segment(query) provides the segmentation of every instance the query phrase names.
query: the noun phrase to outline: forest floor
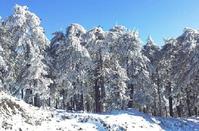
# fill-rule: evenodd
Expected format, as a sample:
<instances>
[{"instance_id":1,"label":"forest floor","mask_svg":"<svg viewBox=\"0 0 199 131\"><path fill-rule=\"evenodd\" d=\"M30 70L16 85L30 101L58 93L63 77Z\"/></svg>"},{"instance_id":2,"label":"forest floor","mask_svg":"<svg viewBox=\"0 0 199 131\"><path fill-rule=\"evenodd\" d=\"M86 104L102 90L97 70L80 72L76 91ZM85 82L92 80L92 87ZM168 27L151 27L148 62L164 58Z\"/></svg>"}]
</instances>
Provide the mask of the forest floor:
<instances>
[{"instance_id":1,"label":"forest floor","mask_svg":"<svg viewBox=\"0 0 199 131\"><path fill-rule=\"evenodd\" d=\"M147 114L142 113L134 109L123 110L119 111L114 111L107 113L100 114L86 113L70 113L63 110L48 110L34 107L22 101L8 95L0 91L0 131L79 131L138 131L199 131L199 118L170 118L154 117Z\"/></svg>"}]
</instances>

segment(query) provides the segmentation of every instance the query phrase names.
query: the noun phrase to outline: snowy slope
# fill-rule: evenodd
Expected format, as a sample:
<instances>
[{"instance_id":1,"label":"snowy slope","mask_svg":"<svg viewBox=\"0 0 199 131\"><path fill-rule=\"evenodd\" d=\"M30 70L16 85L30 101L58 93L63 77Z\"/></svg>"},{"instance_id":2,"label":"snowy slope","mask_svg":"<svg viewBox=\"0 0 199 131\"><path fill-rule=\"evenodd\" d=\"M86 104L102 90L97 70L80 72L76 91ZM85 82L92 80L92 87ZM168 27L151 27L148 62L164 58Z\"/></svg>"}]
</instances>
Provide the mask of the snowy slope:
<instances>
[{"instance_id":1,"label":"snowy slope","mask_svg":"<svg viewBox=\"0 0 199 131\"><path fill-rule=\"evenodd\" d=\"M113 131L143 131L147 130L148 131L160 131L164 130L169 131L199 131L199 119L189 118L191 119L181 119L167 118L153 117L149 115L139 112L133 109L131 109L124 111L113 111L109 113L100 114L78 113L69 113L62 110L46 110L33 107L6 94L0 91L0 131L48 131L57 131L55 130L64 131L74 131L78 130L93 131L104 131L108 130Z\"/></svg>"},{"instance_id":2,"label":"snowy slope","mask_svg":"<svg viewBox=\"0 0 199 131\"><path fill-rule=\"evenodd\" d=\"M78 122L85 124L89 124L88 123L93 125L94 129L102 131L110 130L119 131L126 131L124 130L133 131L146 131L144 130L151 131L159 131L163 130L170 131L199 131L199 119L181 119L167 118L153 117L149 115L139 112L133 109L128 109L130 110L122 111L114 111L109 113L103 114L99 114L79 113L67 113L63 111L56 111L56 115L61 119L59 120L74 120L74 119Z\"/></svg>"}]
</instances>

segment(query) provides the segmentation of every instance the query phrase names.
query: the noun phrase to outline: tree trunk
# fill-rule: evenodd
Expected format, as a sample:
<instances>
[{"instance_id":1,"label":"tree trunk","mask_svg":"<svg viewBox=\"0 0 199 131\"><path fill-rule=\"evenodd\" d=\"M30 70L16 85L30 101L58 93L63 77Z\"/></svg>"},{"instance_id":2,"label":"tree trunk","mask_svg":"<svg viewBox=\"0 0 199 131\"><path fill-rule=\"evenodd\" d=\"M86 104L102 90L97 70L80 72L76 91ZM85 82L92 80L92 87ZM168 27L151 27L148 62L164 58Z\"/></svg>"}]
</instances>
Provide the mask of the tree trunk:
<instances>
[{"instance_id":1,"label":"tree trunk","mask_svg":"<svg viewBox=\"0 0 199 131\"><path fill-rule=\"evenodd\" d=\"M128 103L128 108L132 108L133 106L133 101L134 97L133 99L134 95L134 87L131 83L129 86L130 90L130 99Z\"/></svg>"},{"instance_id":2,"label":"tree trunk","mask_svg":"<svg viewBox=\"0 0 199 131\"><path fill-rule=\"evenodd\" d=\"M100 84L99 82L100 92L100 110L101 112L104 111L103 103L102 99L103 101L105 97L105 90L104 83L103 68L103 62L101 48L99 51L99 73L100 75L99 80Z\"/></svg>"},{"instance_id":3,"label":"tree trunk","mask_svg":"<svg viewBox=\"0 0 199 131\"><path fill-rule=\"evenodd\" d=\"M153 114L152 112L153 116L156 116L157 115L156 108L157 110L156 105L156 99L154 99L154 108L152 108L153 112Z\"/></svg>"},{"instance_id":4,"label":"tree trunk","mask_svg":"<svg viewBox=\"0 0 199 131\"><path fill-rule=\"evenodd\" d=\"M186 101L187 105L188 114L189 118L191 115L190 102L189 98L188 97Z\"/></svg>"},{"instance_id":5,"label":"tree trunk","mask_svg":"<svg viewBox=\"0 0 199 131\"><path fill-rule=\"evenodd\" d=\"M24 97L24 91L25 90L21 89L21 99L25 98Z\"/></svg>"},{"instance_id":6,"label":"tree trunk","mask_svg":"<svg viewBox=\"0 0 199 131\"><path fill-rule=\"evenodd\" d=\"M98 82L96 79L95 86L95 109L96 113L100 113L101 112L100 107L100 93L98 83Z\"/></svg>"},{"instance_id":7,"label":"tree trunk","mask_svg":"<svg viewBox=\"0 0 199 131\"><path fill-rule=\"evenodd\" d=\"M26 103L31 104L33 104L33 100L32 95L33 94L31 89L26 89L25 91L25 95L24 99Z\"/></svg>"},{"instance_id":8,"label":"tree trunk","mask_svg":"<svg viewBox=\"0 0 199 131\"><path fill-rule=\"evenodd\" d=\"M95 71L95 77L96 77L94 89L95 91L95 112L98 113L102 112L103 107L102 102L102 100L105 96L104 81L104 79L102 75L103 63L102 57L101 54L101 50L100 48L99 53L97 57L97 67Z\"/></svg>"},{"instance_id":9,"label":"tree trunk","mask_svg":"<svg viewBox=\"0 0 199 131\"><path fill-rule=\"evenodd\" d=\"M55 99L55 108L58 109L58 101L59 100Z\"/></svg>"},{"instance_id":10,"label":"tree trunk","mask_svg":"<svg viewBox=\"0 0 199 131\"><path fill-rule=\"evenodd\" d=\"M187 87L186 89L186 100L188 113L188 116L191 116L191 112L190 101L190 97L189 99L190 94L189 94L190 92Z\"/></svg>"},{"instance_id":11,"label":"tree trunk","mask_svg":"<svg viewBox=\"0 0 199 131\"><path fill-rule=\"evenodd\" d=\"M189 118L191 116L191 112L190 105L190 101L191 100L187 99L187 103L188 113Z\"/></svg>"},{"instance_id":12,"label":"tree trunk","mask_svg":"<svg viewBox=\"0 0 199 131\"><path fill-rule=\"evenodd\" d=\"M143 112L146 113L147 113L146 108L147 107L143 107Z\"/></svg>"},{"instance_id":13,"label":"tree trunk","mask_svg":"<svg viewBox=\"0 0 199 131\"><path fill-rule=\"evenodd\" d=\"M197 115L198 112L197 111L198 109L196 105L197 101L198 93L196 91L194 94L194 105L193 103L194 107L194 114L197 118L198 113Z\"/></svg>"},{"instance_id":14,"label":"tree trunk","mask_svg":"<svg viewBox=\"0 0 199 131\"><path fill-rule=\"evenodd\" d=\"M168 87L169 101L169 112L171 117L173 117L173 99L171 93L172 93L171 88L171 82L168 83Z\"/></svg>"},{"instance_id":15,"label":"tree trunk","mask_svg":"<svg viewBox=\"0 0 199 131\"><path fill-rule=\"evenodd\" d=\"M157 81L157 85L158 91L157 89L158 93L158 102L159 114L157 115L162 116L162 103L161 96L160 85L160 81L158 76Z\"/></svg>"},{"instance_id":16,"label":"tree trunk","mask_svg":"<svg viewBox=\"0 0 199 131\"><path fill-rule=\"evenodd\" d=\"M34 106L35 106L39 107L40 105L39 106L39 101L38 94L35 94L34 99Z\"/></svg>"},{"instance_id":17,"label":"tree trunk","mask_svg":"<svg viewBox=\"0 0 199 131\"><path fill-rule=\"evenodd\" d=\"M63 90L62 91L63 94L61 95L63 96L62 103L63 107L61 108L66 109L65 102L66 97L65 96L66 93L65 92L67 91Z\"/></svg>"},{"instance_id":18,"label":"tree trunk","mask_svg":"<svg viewBox=\"0 0 199 131\"><path fill-rule=\"evenodd\" d=\"M86 102L85 105L87 113L88 112L90 112L91 111L89 102Z\"/></svg>"},{"instance_id":19,"label":"tree trunk","mask_svg":"<svg viewBox=\"0 0 199 131\"><path fill-rule=\"evenodd\" d=\"M170 116L173 117L173 102L172 104L173 99L172 96L169 96L169 106Z\"/></svg>"},{"instance_id":20,"label":"tree trunk","mask_svg":"<svg viewBox=\"0 0 199 131\"><path fill-rule=\"evenodd\" d=\"M181 108L179 105L177 107L176 105L178 117L181 117Z\"/></svg>"},{"instance_id":21,"label":"tree trunk","mask_svg":"<svg viewBox=\"0 0 199 131\"><path fill-rule=\"evenodd\" d=\"M74 111L77 111L77 103L78 105L77 100L77 95L75 93L74 98Z\"/></svg>"},{"instance_id":22,"label":"tree trunk","mask_svg":"<svg viewBox=\"0 0 199 131\"><path fill-rule=\"evenodd\" d=\"M168 113L166 105L165 107L166 117L168 117Z\"/></svg>"},{"instance_id":23,"label":"tree trunk","mask_svg":"<svg viewBox=\"0 0 199 131\"><path fill-rule=\"evenodd\" d=\"M80 110L84 111L84 99L83 92L80 97L81 97L80 108Z\"/></svg>"},{"instance_id":24,"label":"tree trunk","mask_svg":"<svg viewBox=\"0 0 199 131\"><path fill-rule=\"evenodd\" d=\"M48 101L48 106L51 107L51 98L49 96Z\"/></svg>"},{"instance_id":25,"label":"tree trunk","mask_svg":"<svg viewBox=\"0 0 199 131\"><path fill-rule=\"evenodd\" d=\"M194 108L195 115L197 118L198 114L198 111L196 110L198 110L196 106Z\"/></svg>"}]
</instances>

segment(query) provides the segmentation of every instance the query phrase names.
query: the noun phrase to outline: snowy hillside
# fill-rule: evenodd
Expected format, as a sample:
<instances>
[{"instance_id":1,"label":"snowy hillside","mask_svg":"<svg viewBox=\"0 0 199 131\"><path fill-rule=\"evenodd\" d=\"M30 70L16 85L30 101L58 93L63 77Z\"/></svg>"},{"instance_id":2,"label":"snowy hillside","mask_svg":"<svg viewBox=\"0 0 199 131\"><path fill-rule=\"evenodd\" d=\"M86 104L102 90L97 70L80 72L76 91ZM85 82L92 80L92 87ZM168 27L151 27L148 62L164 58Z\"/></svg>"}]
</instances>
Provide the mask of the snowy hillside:
<instances>
[{"instance_id":1,"label":"snowy hillside","mask_svg":"<svg viewBox=\"0 0 199 131\"><path fill-rule=\"evenodd\" d=\"M129 109L124 111L113 111L109 113L100 114L82 113L69 113L62 110L46 110L33 107L21 101L2 92L0 92L0 130L3 131L48 131L57 131L55 130L64 131L74 131L78 130L93 131L104 131L108 130L113 131L146 131L144 130L151 131L160 131L164 130L169 131L199 131L199 119L183 119L167 118L153 117L149 115L139 112L133 109Z\"/></svg>"}]
</instances>

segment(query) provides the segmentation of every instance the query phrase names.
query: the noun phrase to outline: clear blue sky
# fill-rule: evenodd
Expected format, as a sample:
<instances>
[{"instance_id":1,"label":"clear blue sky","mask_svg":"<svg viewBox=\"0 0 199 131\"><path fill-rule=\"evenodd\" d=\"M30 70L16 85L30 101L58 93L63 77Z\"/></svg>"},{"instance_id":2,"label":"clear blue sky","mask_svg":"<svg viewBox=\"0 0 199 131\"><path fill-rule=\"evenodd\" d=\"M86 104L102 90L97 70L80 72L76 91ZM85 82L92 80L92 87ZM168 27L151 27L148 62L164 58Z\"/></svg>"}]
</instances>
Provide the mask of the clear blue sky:
<instances>
[{"instance_id":1,"label":"clear blue sky","mask_svg":"<svg viewBox=\"0 0 199 131\"><path fill-rule=\"evenodd\" d=\"M100 25L106 30L107 30L116 24L121 24L131 29L137 29L140 33L141 37L144 43L148 35L151 34L152 38L159 44L162 45L162 39L174 36L175 37L181 34L185 26L199 29L199 0L0 0L0 16L4 17L11 15L13 8L15 4L27 5L31 11L36 13L42 20L42 25L44 26L47 35L50 39L52 37L52 33L58 30L64 30L69 24L74 23L79 23L87 29Z\"/></svg>"}]
</instances>

